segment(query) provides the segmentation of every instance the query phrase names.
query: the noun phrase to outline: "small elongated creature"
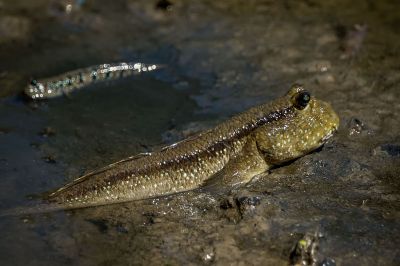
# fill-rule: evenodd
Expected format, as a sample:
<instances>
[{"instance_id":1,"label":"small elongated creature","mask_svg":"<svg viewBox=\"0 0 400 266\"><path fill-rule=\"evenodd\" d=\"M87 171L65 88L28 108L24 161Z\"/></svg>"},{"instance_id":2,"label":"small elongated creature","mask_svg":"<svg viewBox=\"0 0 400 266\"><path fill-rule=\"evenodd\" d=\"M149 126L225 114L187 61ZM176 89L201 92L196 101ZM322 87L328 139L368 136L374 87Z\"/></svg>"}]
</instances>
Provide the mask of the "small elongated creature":
<instances>
[{"instance_id":1,"label":"small elongated creature","mask_svg":"<svg viewBox=\"0 0 400 266\"><path fill-rule=\"evenodd\" d=\"M31 81L25 89L25 94L30 98L34 100L53 98L68 94L76 90L81 89L93 83L104 81L113 80L145 72L153 71L163 66L159 65L149 65L141 63L118 63L116 64L103 64L89 67L72 71L53 77L41 80L32 79Z\"/></svg>"},{"instance_id":2,"label":"small elongated creature","mask_svg":"<svg viewBox=\"0 0 400 266\"><path fill-rule=\"evenodd\" d=\"M224 186L230 186L249 182L254 176L264 172L273 166L281 164L307 154L324 144L333 134L339 126L339 118L329 104L313 97L301 85L294 85L284 96L273 101L250 109L229 119L214 128L157 151L128 158L110 165L79 178L59 189L50 195L48 199L52 205L52 209L71 209L110 204L154 197L195 189L214 181Z\"/></svg>"}]
</instances>

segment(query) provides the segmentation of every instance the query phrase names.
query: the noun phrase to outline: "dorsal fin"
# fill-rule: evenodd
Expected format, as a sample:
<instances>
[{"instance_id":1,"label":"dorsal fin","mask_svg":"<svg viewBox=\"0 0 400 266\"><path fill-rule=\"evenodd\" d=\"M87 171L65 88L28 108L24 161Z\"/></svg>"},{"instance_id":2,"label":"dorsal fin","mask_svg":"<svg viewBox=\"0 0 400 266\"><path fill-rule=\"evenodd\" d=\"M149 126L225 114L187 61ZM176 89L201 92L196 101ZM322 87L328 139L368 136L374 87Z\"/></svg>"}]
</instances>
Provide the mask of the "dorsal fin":
<instances>
[{"instance_id":1,"label":"dorsal fin","mask_svg":"<svg viewBox=\"0 0 400 266\"><path fill-rule=\"evenodd\" d=\"M91 177L102 173L113 168L114 167L122 163L135 160L142 158L146 156L149 156L153 153L139 153L141 154L134 155L111 164L101 168L88 173L78 178L64 186L51 193L47 196L47 198L51 198L56 196L63 191L73 186L82 182Z\"/></svg>"},{"instance_id":2,"label":"dorsal fin","mask_svg":"<svg viewBox=\"0 0 400 266\"><path fill-rule=\"evenodd\" d=\"M204 131L195 133L184 139L167 146L163 147L158 151L161 152L174 148L178 145L188 142L192 141L199 138L200 137L212 131L212 129L209 129Z\"/></svg>"}]
</instances>

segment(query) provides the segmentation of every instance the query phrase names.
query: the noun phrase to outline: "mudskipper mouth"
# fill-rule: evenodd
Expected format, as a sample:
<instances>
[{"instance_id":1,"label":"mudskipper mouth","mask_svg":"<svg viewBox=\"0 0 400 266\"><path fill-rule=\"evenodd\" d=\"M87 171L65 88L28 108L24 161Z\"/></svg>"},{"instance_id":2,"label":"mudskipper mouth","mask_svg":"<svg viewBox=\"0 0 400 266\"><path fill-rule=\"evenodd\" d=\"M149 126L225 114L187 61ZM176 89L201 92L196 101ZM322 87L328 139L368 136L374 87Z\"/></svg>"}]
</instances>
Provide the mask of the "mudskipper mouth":
<instances>
[{"instance_id":1,"label":"mudskipper mouth","mask_svg":"<svg viewBox=\"0 0 400 266\"><path fill-rule=\"evenodd\" d=\"M332 128L332 130L320 140L322 141L320 142L324 143L330 138L337 132L337 128Z\"/></svg>"}]
</instances>

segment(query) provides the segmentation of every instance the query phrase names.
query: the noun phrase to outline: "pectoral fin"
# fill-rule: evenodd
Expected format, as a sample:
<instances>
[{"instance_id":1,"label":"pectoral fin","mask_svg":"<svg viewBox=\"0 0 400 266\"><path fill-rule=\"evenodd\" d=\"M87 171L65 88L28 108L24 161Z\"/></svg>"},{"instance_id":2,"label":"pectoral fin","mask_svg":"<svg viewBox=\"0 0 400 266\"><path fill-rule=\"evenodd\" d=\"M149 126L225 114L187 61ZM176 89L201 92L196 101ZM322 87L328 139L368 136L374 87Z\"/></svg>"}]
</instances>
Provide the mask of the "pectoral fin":
<instances>
[{"instance_id":1,"label":"pectoral fin","mask_svg":"<svg viewBox=\"0 0 400 266\"><path fill-rule=\"evenodd\" d=\"M218 172L212 176L203 183L202 189L205 191L221 191L231 190L244 184L249 182L254 177L266 171L269 167L264 158L257 148L256 142L251 138L246 144L241 153L236 156L229 161L222 170Z\"/></svg>"}]
</instances>

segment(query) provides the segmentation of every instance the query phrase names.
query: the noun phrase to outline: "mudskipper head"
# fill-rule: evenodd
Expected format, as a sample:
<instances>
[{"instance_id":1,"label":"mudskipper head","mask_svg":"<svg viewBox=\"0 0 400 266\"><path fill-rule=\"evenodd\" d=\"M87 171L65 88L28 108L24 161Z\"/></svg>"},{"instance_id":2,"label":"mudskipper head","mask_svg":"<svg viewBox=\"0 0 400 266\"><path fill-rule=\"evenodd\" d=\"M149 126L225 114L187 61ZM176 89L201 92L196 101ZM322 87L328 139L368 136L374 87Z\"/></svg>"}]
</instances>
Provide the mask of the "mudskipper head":
<instances>
[{"instance_id":1,"label":"mudskipper head","mask_svg":"<svg viewBox=\"0 0 400 266\"><path fill-rule=\"evenodd\" d=\"M25 93L31 98L34 99L38 99L43 98L46 93L46 90L44 84L40 82L33 78L25 89Z\"/></svg>"},{"instance_id":2,"label":"mudskipper head","mask_svg":"<svg viewBox=\"0 0 400 266\"><path fill-rule=\"evenodd\" d=\"M268 162L272 164L279 164L296 158L315 150L326 142L338 128L339 124L339 118L330 105L330 104L315 98L299 84L294 84L287 94L273 103L274 108L279 115L275 120L258 129L256 132L257 145L264 154Z\"/></svg>"}]
</instances>

